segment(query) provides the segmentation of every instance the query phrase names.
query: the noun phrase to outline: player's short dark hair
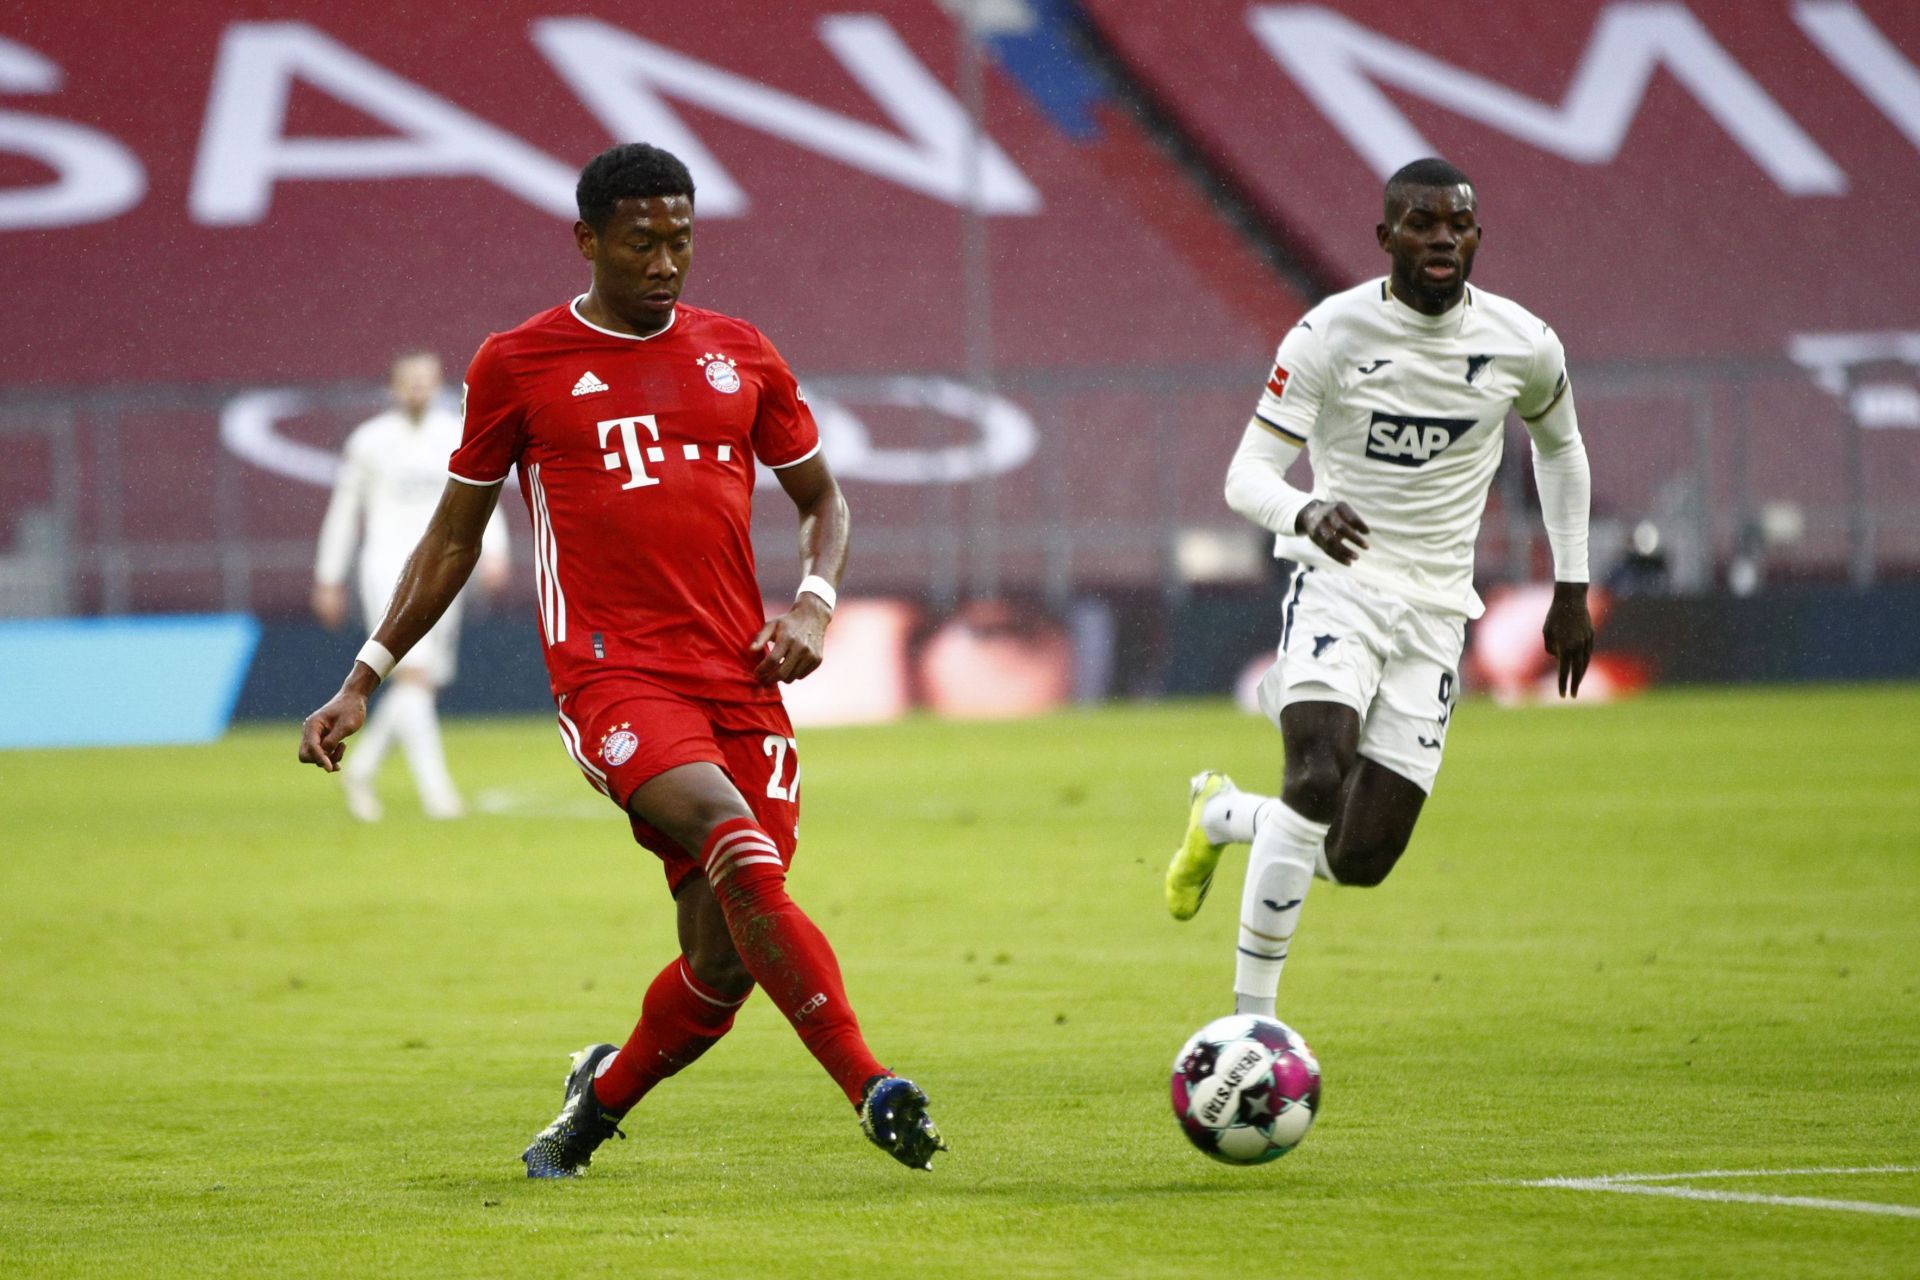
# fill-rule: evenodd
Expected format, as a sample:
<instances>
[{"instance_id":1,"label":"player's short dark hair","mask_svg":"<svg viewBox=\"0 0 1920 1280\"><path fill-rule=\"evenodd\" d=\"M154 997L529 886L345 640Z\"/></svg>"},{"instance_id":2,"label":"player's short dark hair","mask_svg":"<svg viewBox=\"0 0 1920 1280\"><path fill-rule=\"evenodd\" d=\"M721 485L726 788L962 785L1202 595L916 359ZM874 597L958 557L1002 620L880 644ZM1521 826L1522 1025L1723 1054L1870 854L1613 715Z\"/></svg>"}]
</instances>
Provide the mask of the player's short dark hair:
<instances>
[{"instance_id":1,"label":"player's short dark hair","mask_svg":"<svg viewBox=\"0 0 1920 1280\"><path fill-rule=\"evenodd\" d=\"M580 218L597 232L605 229L619 201L624 199L684 195L692 202L695 188L691 174L683 162L669 151L644 143L630 143L613 146L592 159L582 170L576 189L576 202Z\"/></svg>"},{"instance_id":2,"label":"player's short dark hair","mask_svg":"<svg viewBox=\"0 0 1920 1280\"><path fill-rule=\"evenodd\" d=\"M1417 187L1449 187L1458 185L1473 186L1471 180L1458 168L1442 158L1427 157L1415 160L1401 167L1388 178L1384 193L1385 219L1390 225L1407 205L1407 190Z\"/></svg>"}]
</instances>

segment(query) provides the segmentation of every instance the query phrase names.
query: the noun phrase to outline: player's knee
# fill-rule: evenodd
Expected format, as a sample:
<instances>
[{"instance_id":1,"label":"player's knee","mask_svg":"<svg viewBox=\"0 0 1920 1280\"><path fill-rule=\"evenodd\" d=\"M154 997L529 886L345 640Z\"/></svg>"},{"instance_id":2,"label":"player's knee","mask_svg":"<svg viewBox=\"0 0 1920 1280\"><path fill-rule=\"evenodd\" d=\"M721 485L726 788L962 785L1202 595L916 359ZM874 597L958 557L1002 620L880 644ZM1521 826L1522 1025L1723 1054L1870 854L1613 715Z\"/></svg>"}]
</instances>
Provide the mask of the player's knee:
<instances>
[{"instance_id":1,"label":"player's knee","mask_svg":"<svg viewBox=\"0 0 1920 1280\"><path fill-rule=\"evenodd\" d=\"M723 936L704 940L686 953L688 966L699 981L729 997L742 997L753 987L754 980L731 941Z\"/></svg>"},{"instance_id":2,"label":"player's knee","mask_svg":"<svg viewBox=\"0 0 1920 1280\"><path fill-rule=\"evenodd\" d=\"M752 819L752 812L738 796L695 795L687 798L668 812L642 815L645 819L660 829L695 858L701 856L715 829L724 823L742 818Z\"/></svg>"},{"instance_id":3,"label":"player's knee","mask_svg":"<svg viewBox=\"0 0 1920 1280\"><path fill-rule=\"evenodd\" d=\"M1282 798L1288 807L1312 821L1321 822L1331 821L1338 801L1342 779L1338 765L1331 755L1313 754L1299 762L1299 767L1289 769L1283 783Z\"/></svg>"},{"instance_id":4,"label":"player's knee","mask_svg":"<svg viewBox=\"0 0 1920 1280\"><path fill-rule=\"evenodd\" d=\"M743 801L735 797L720 799L703 797L694 804L686 819L688 839L685 846L697 855L703 852L712 838L715 829L725 823L743 818L752 819L752 814Z\"/></svg>"},{"instance_id":5,"label":"player's knee","mask_svg":"<svg viewBox=\"0 0 1920 1280\"><path fill-rule=\"evenodd\" d=\"M1376 839L1355 844L1344 841L1339 849L1328 849L1328 864L1337 882L1343 886L1372 887L1379 885L1387 878L1406 847L1406 840Z\"/></svg>"},{"instance_id":6,"label":"player's knee","mask_svg":"<svg viewBox=\"0 0 1920 1280\"><path fill-rule=\"evenodd\" d=\"M1382 883L1391 869L1391 863L1383 864L1352 859L1342 860L1329 859L1337 883L1342 886L1353 887L1375 887Z\"/></svg>"}]
</instances>

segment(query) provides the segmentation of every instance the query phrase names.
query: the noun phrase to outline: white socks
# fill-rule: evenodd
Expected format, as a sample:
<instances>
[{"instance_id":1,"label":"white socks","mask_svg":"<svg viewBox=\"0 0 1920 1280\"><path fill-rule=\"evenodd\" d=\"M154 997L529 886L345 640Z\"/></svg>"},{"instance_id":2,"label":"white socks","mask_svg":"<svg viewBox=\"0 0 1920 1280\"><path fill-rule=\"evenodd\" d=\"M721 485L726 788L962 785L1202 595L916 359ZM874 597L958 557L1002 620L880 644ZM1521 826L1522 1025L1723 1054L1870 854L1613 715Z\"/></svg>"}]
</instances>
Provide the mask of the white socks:
<instances>
[{"instance_id":1,"label":"white socks","mask_svg":"<svg viewBox=\"0 0 1920 1280\"><path fill-rule=\"evenodd\" d=\"M1256 810L1271 798L1241 791L1229 784L1208 799L1202 810L1202 826L1207 839L1213 844L1249 843L1254 839Z\"/></svg>"},{"instance_id":2,"label":"white socks","mask_svg":"<svg viewBox=\"0 0 1920 1280\"><path fill-rule=\"evenodd\" d=\"M1279 979L1316 866L1325 861L1324 846L1329 824L1311 822L1276 799L1254 797L1239 793L1230 819L1222 814L1221 831L1250 829L1251 845L1240 917L1235 980L1236 1012L1273 1016ZM1215 837L1212 800L1206 811L1209 840ZM1244 827L1240 826L1243 808L1249 813Z\"/></svg>"},{"instance_id":3,"label":"white socks","mask_svg":"<svg viewBox=\"0 0 1920 1280\"><path fill-rule=\"evenodd\" d=\"M1209 798L1202 812L1202 826L1207 839L1217 844L1253 842L1259 812L1265 805L1276 802L1275 798L1247 792L1228 786ZM1313 868L1315 878L1334 883L1338 882L1330 867L1323 840Z\"/></svg>"}]
</instances>

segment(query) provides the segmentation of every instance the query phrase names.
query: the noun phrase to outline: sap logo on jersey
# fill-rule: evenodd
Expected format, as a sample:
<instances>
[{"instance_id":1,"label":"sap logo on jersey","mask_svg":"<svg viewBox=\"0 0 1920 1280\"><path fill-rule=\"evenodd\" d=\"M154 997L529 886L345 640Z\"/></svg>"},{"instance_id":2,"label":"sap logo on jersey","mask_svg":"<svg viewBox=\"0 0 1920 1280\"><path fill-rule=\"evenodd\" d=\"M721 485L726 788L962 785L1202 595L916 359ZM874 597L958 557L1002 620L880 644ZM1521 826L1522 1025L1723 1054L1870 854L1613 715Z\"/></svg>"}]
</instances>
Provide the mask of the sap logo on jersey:
<instances>
[{"instance_id":1,"label":"sap logo on jersey","mask_svg":"<svg viewBox=\"0 0 1920 1280\"><path fill-rule=\"evenodd\" d=\"M1446 450L1478 422L1474 419L1430 418L1386 414L1375 411L1372 416L1365 452L1367 456L1398 466L1419 467Z\"/></svg>"}]
</instances>

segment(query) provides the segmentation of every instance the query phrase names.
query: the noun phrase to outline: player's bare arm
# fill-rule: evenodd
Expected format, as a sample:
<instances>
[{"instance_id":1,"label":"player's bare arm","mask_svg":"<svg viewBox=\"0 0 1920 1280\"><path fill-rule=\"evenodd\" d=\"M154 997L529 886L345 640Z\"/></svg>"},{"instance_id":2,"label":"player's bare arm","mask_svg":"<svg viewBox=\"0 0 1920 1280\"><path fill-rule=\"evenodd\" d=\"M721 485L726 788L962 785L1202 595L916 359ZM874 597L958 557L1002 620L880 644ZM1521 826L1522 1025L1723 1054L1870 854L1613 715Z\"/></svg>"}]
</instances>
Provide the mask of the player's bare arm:
<instances>
[{"instance_id":1,"label":"player's bare arm","mask_svg":"<svg viewBox=\"0 0 1920 1280\"><path fill-rule=\"evenodd\" d=\"M823 456L817 453L811 458L775 473L799 514L802 577L820 577L836 592L847 561L851 521L846 501ZM768 621L755 636L749 649L759 657L754 676L762 683L791 682L811 674L823 661L825 632L833 609L821 596L803 590L787 612Z\"/></svg>"},{"instance_id":2,"label":"player's bare arm","mask_svg":"<svg viewBox=\"0 0 1920 1280\"><path fill-rule=\"evenodd\" d=\"M372 637L398 658L412 648L439 620L465 584L479 558L483 534L498 499L500 488L449 481L432 519L402 572L384 618ZM346 739L364 724L368 699L381 679L366 663L356 660L337 694L304 721L298 759L332 773L338 768Z\"/></svg>"},{"instance_id":3,"label":"player's bare arm","mask_svg":"<svg viewBox=\"0 0 1920 1280\"><path fill-rule=\"evenodd\" d=\"M1325 500L1313 500L1303 507L1297 519L1295 531L1306 536L1340 564L1354 564L1359 552L1369 546L1366 536L1371 531L1365 520L1347 503Z\"/></svg>"}]
</instances>

